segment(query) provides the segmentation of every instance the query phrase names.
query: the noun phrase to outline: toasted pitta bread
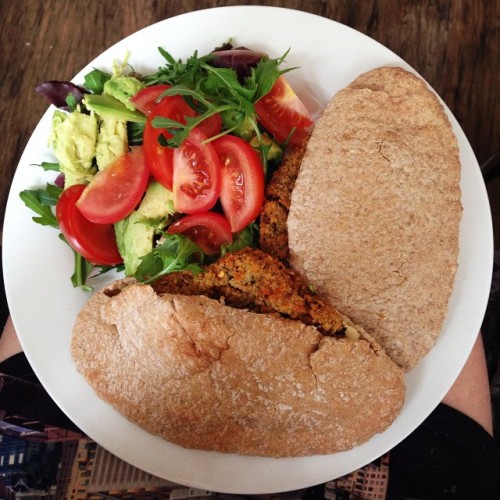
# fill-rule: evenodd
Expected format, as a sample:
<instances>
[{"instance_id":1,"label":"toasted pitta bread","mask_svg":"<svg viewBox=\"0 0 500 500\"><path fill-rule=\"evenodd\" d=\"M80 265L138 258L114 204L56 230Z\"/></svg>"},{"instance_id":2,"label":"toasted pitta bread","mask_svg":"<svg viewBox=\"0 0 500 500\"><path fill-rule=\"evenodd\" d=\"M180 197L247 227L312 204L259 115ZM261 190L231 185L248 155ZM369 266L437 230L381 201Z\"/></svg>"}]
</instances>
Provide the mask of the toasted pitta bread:
<instances>
[{"instance_id":1,"label":"toasted pitta bread","mask_svg":"<svg viewBox=\"0 0 500 500\"><path fill-rule=\"evenodd\" d=\"M101 398L109 403L130 420L151 432L183 447L251 455L279 457L331 453L352 448L387 428L400 411L404 397L403 373L368 336L361 340L324 337L314 327L276 316L235 309L203 296L159 295L148 285L137 284L132 280L123 280L95 293L80 312L74 328L71 349L76 366Z\"/></svg>"},{"instance_id":2,"label":"toasted pitta bread","mask_svg":"<svg viewBox=\"0 0 500 500\"><path fill-rule=\"evenodd\" d=\"M287 224L291 265L306 277L321 295L374 336L390 357L406 370L410 370L433 346L442 328L457 266L459 226L461 217L460 164L457 142L443 107L422 79L401 68L385 67L365 73L333 97L312 133L293 192Z\"/></svg>"}]
</instances>

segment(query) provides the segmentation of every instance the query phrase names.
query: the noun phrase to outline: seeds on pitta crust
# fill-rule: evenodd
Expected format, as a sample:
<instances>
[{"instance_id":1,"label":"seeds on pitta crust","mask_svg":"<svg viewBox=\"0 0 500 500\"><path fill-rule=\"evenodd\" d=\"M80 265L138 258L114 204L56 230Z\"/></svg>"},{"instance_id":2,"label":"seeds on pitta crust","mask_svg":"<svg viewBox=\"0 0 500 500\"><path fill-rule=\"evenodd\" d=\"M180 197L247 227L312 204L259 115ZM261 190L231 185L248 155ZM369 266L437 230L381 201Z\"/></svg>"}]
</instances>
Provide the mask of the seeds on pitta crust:
<instances>
[{"instance_id":1,"label":"seeds on pitta crust","mask_svg":"<svg viewBox=\"0 0 500 500\"><path fill-rule=\"evenodd\" d=\"M406 370L410 370L433 346L442 328L457 266L459 226L461 217L460 165L457 141L441 104L422 79L401 68L385 67L366 72L334 96L312 133L292 195L291 206L287 222L291 264L313 284L317 292L374 336L391 358Z\"/></svg>"}]
</instances>

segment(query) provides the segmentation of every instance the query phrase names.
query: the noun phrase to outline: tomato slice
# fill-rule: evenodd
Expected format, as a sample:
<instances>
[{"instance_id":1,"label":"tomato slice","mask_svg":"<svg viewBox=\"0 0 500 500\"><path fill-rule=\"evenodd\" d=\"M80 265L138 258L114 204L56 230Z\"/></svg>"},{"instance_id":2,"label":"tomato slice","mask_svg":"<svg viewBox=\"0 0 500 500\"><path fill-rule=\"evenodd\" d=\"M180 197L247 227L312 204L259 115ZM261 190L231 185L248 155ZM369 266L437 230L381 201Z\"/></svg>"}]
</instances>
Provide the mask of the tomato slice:
<instances>
[{"instance_id":1,"label":"tomato slice","mask_svg":"<svg viewBox=\"0 0 500 500\"><path fill-rule=\"evenodd\" d=\"M200 130L195 128L191 131L189 135L180 147L174 149L173 158L173 200L176 211L188 214L199 214L210 210L216 203L220 193L221 183L221 169L219 159L212 144L206 141L207 137Z\"/></svg>"},{"instance_id":2,"label":"tomato slice","mask_svg":"<svg viewBox=\"0 0 500 500\"><path fill-rule=\"evenodd\" d=\"M77 207L76 204L87 186L83 184L79 184L71 186L64 190L60 197L56 206L56 216L61 231L69 245L78 253L94 265L116 265L122 263L123 260L119 253L115 237L114 226L111 224L97 224L92 222L85 218Z\"/></svg>"},{"instance_id":3,"label":"tomato slice","mask_svg":"<svg viewBox=\"0 0 500 500\"><path fill-rule=\"evenodd\" d=\"M166 90L171 87L170 85L164 84L158 84L148 87L146 87L137 92L134 96L130 98L130 102L135 106L135 108L147 115L151 112L154 107L156 103L156 99Z\"/></svg>"},{"instance_id":4,"label":"tomato slice","mask_svg":"<svg viewBox=\"0 0 500 500\"><path fill-rule=\"evenodd\" d=\"M162 145L158 142L162 134L167 140L171 135L167 130L153 127L152 122L155 117L165 117L186 124L186 117L197 117L197 112L187 104L184 98L180 95L167 96L163 98L159 102L155 102L156 98L170 86L164 85L157 85L152 87L141 90L132 100L137 99L147 111L148 116L143 135L143 144L147 163L153 176L161 184L169 190L173 189L173 149ZM198 127L207 137L212 137L220 133L222 126L222 118L218 113L204 120Z\"/></svg>"},{"instance_id":5,"label":"tomato slice","mask_svg":"<svg viewBox=\"0 0 500 500\"><path fill-rule=\"evenodd\" d=\"M255 103L255 108L258 118L261 123L279 142L283 142L287 139L294 128L296 129L290 139L290 143L295 144L301 143L308 135L305 129L313 124L313 120L306 107L286 80L284 76L280 76L269 93L264 96Z\"/></svg>"},{"instance_id":6,"label":"tomato slice","mask_svg":"<svg viewBox=\"0 0 500 500\"><path fill-rule=\"evenodd\" d=\"M210 255L216 254L220 251L221 245L232 243L232 233L228 222L224 216L216 212L204 212L206 213L191 215L186 215L169 226L167 232L171 234L183 234L197 244L205 254Z\"/></svg>"},{"instance_id":7,"label":"tomato slice","mask_svg":"<svg viewBox=\"0 0 500 500\"><path fill-rule=\"evenodd\" d=\"M87 186L77 203L77 207L89 221L100 224L106 224L118 222L132 212L143 196L149 180L149 171L145 161L142 147L137 147L121 156L105 169L97 173Z\"/></svg>"},{"instance_id":8,"label":"tomato slice","mask_svg":"<svg viewBox=\"0 0 500 500\"><path fill-rule=\"evenodd\" d=\"M265 179L263 165L257 152L246 141L239 137L229 135L225 135L211 142L219 158L221 166L221 186L220 199L225 216L228 220L233 233L240 231L254 221L259 214L264 200L264 187Z\"/></svg>"},{"instance_id":9,"label":"tomato slice","mask_svg":"<svg viewBox=\"0 0 500 500\"><path fill-rule=\"evenodd\" d=\"M144 129L143 138L143 145L146 162L153 177L167 189L172 190L173 164L173 151L170 147L162 146L159 142L159 138L161 134L168 136L167 132L162 129L155 129L151 123L152 120L148 118Z\"/></svg>"},{"instance_id":10,"label":"tomato slice","mask_svg":"<svg viewBox=\"0 0 500 500\"><path fill-rule=\"evenodd\" d=\"M197 113L186 102L182 96L178 95L165 97L151 108L149 116L145 126L143 137L143 144L146 161L153 176L158 182L168 189L172 191L173 181L173 149L166 146L162 146L158 141L162 134L167 139L171 137L167 130L153 127L152 122L155 117L165 117L182 123L186 123L185 118L187 116L195 117Z\"/></svg>"},{"instance_id":11,"label":"tomato slice","mask_svg":"<svg viewBox=\"0 0 500 500\"><path fill-rule=\"evenodd\" d=\"M197 127L199 129L203 132L205 136L209 138L213 137L221 132L222 128L222 119L220 114L214 114L201 122Z\"/></svg>"}]
</instances>

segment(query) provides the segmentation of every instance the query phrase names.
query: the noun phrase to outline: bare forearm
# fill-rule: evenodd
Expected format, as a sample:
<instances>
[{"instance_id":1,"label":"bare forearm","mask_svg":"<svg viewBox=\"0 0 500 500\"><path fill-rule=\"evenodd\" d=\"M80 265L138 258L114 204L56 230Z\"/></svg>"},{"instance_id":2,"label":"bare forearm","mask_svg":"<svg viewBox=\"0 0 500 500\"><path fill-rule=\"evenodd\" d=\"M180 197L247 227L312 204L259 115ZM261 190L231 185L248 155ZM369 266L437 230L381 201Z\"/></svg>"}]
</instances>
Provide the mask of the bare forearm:
<instances>
[{"instance_id":1,"label":"bare forearm","mask_svg":"<svg viewBox=\"0 0 500 500\"><path fill-rule=\"evenodd\" d=\"M481 334L479 334L469 357L463 369L454 384L444 398L442 402L454 408L468 416L480 424L489 434L493 434L492 414L488 375L483 343Z\"/></svg>"},{"instance_id":2,"label":"bare forearm","mask_svg":"<svg viewBox=\"0 0 500 500\"><path fill-rule=\"evenodd\" d=\"M10 316L5 324L2 335L0 337L0 362L22 351L22 349L18 339Z\"/></svg>"}]
</instances>

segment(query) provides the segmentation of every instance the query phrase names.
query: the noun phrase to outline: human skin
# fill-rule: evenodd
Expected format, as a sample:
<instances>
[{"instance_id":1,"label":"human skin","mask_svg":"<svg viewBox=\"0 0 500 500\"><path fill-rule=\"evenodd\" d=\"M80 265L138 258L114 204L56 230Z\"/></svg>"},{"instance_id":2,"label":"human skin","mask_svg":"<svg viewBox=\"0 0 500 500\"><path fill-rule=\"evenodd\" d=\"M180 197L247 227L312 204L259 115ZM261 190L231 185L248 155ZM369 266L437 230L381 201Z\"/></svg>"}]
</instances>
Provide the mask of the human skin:
<instances>
[{"instance_id":1,"label":"human skin","mask_svg":"<svg viewBox=\"0 0 500 500\"><path fill-rule=\"evenodd\" d=\"M492 413L488 374L483 342L481 333L479 333L468 359L458 377L449 391L443 399L443 403L458 410L471 418L477 422L491 435L493 435Z\"/></svg>"}]
</instances>

